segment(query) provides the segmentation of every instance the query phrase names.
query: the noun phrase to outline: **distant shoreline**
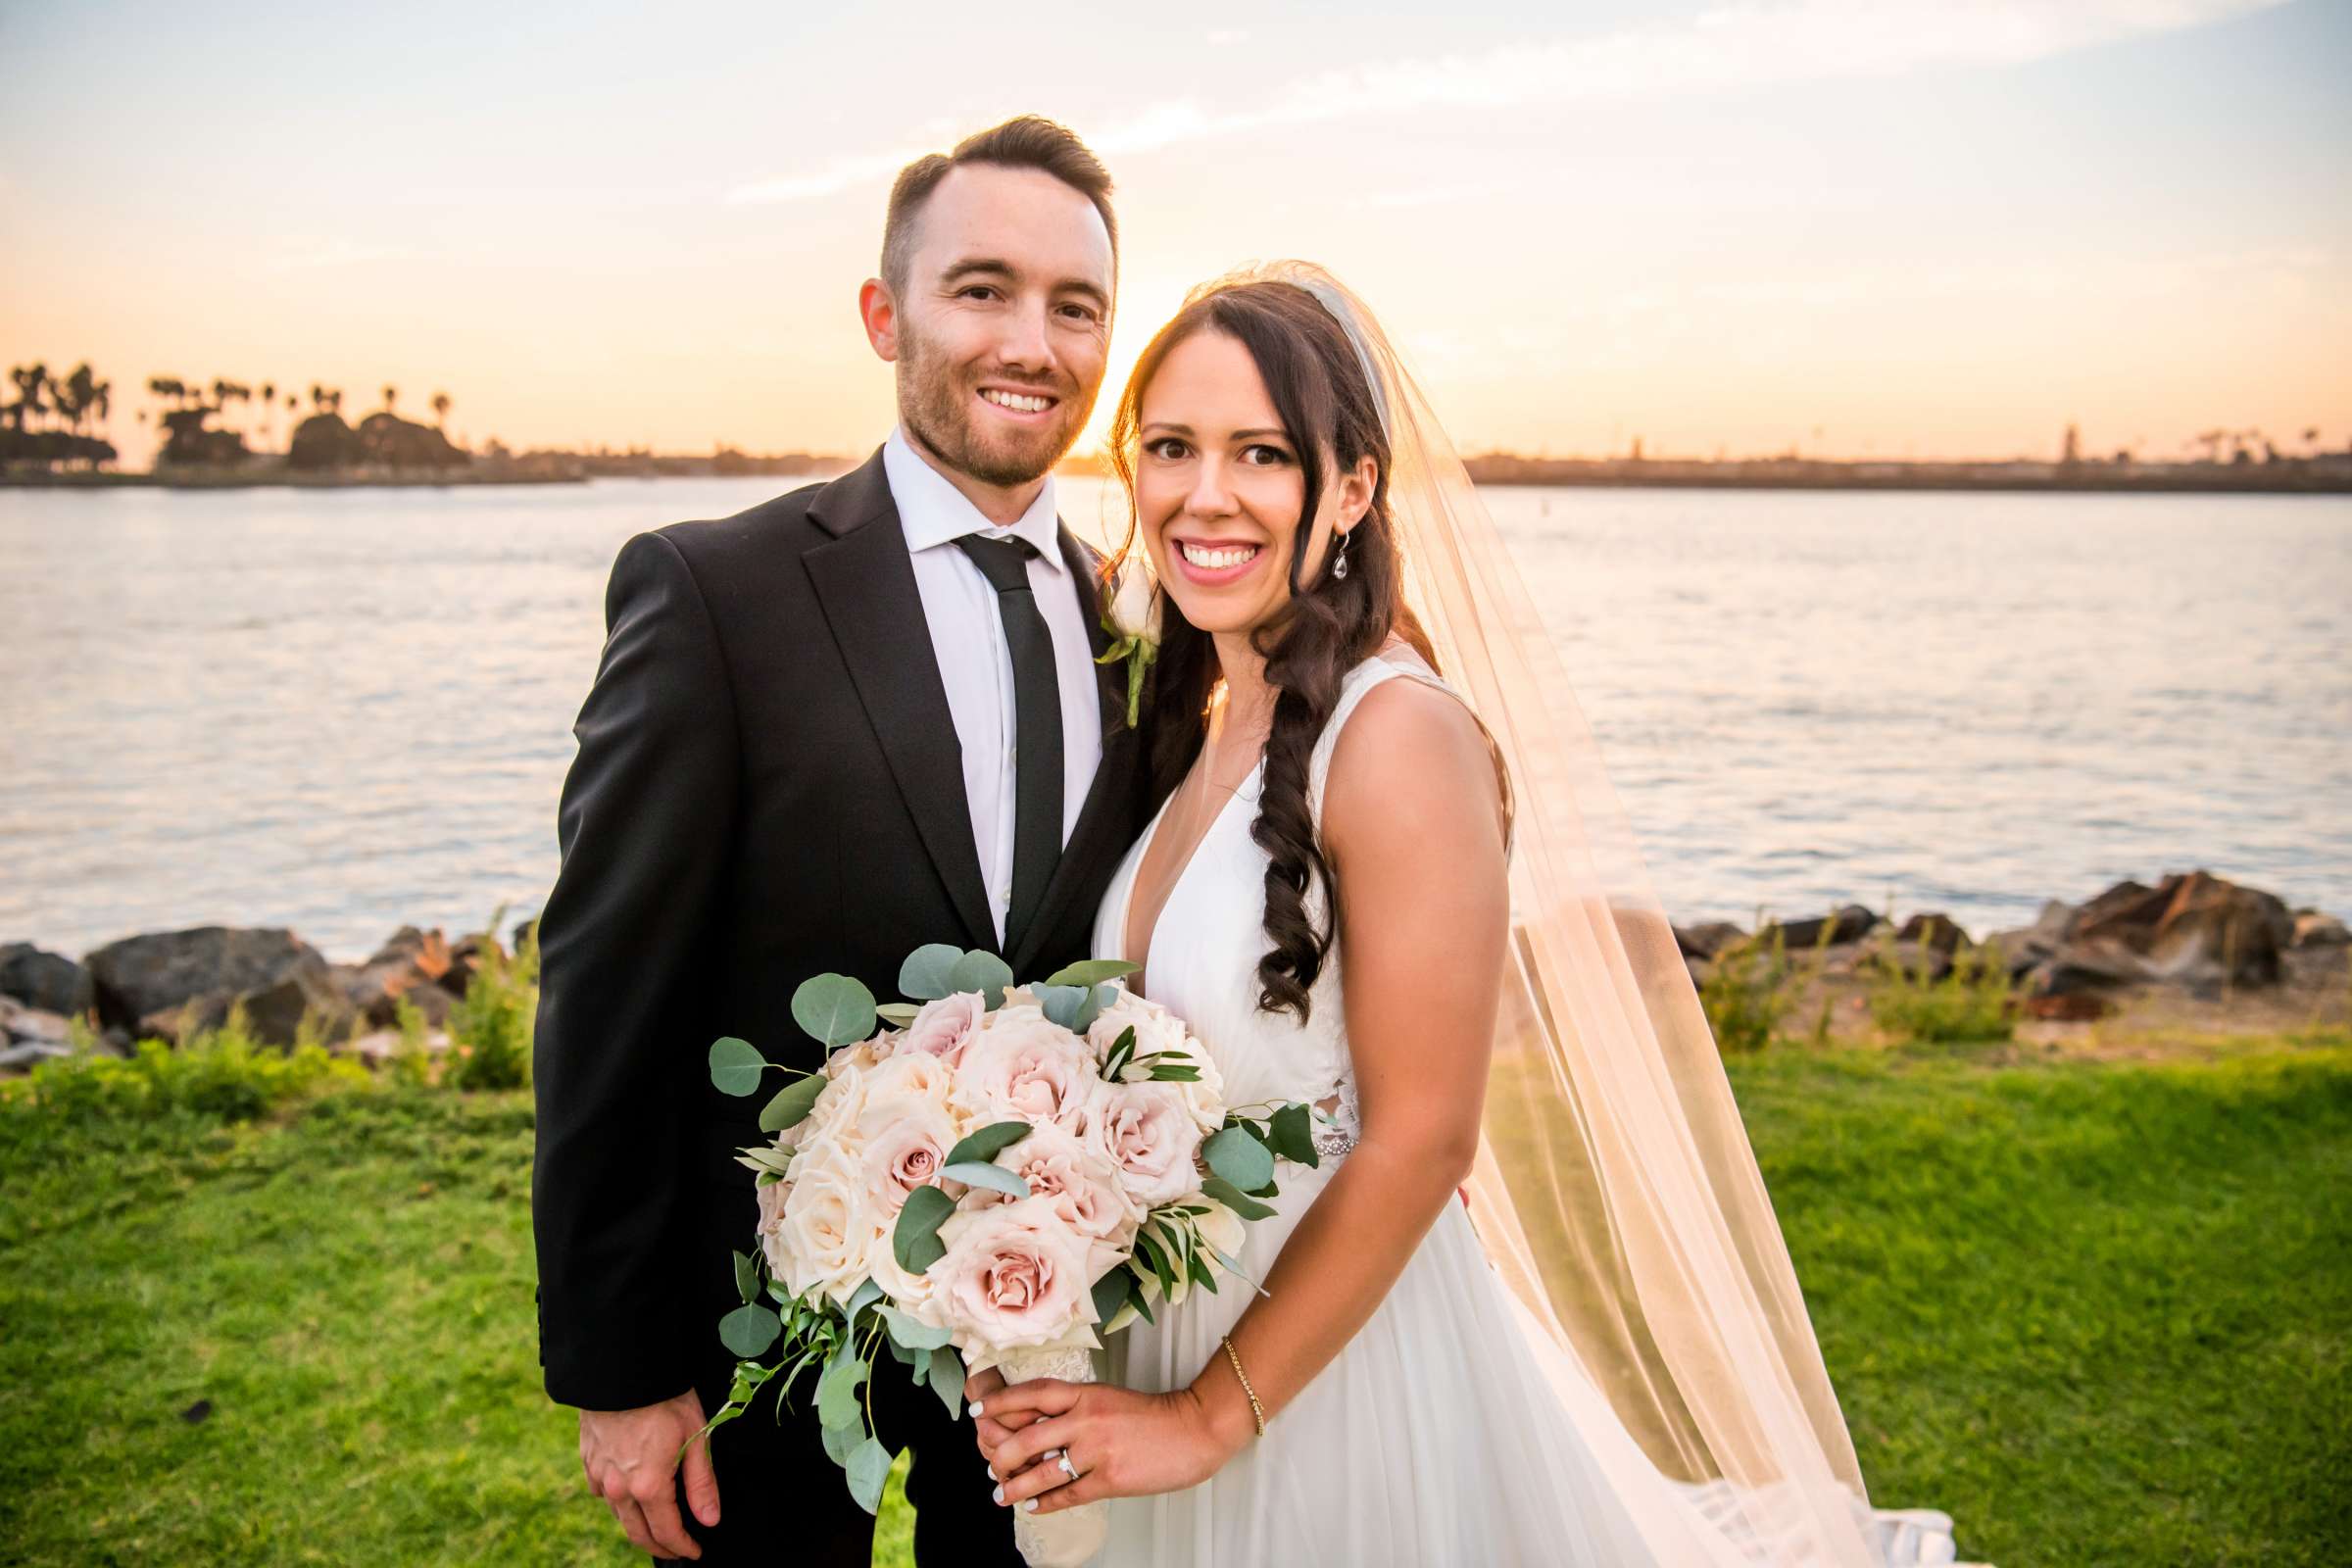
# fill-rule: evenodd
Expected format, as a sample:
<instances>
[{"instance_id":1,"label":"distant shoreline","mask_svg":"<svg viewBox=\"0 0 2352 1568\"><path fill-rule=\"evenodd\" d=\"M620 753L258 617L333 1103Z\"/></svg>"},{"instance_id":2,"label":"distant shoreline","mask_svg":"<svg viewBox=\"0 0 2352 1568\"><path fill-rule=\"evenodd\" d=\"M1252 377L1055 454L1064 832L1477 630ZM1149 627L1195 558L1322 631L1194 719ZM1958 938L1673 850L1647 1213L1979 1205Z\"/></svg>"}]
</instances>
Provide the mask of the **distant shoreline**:
<instances>
[{"instance_id":1,"label":"distant shoreline","mask_svg":"<svg viewBox=\"0 0 2352 1568\"><path fill-rule=\"evenodd\" d=\"M356 473L279 469L264 472L191 470L163 473L153 471L35 472L0 474L0 488L85 489L140 488L205 490L270 488L335 489L356 488L433 488L507 485L581 484L590 476L584 473L506 472L461 469L433 471Z\"/></svg>"},{"instance_id":2,"label":"distant shoreline","mask_svg":"<svg viewBox=\"0 0 2352 1568\"><path fill-rule=\"evenodd\" d=\"M1474 456L1465 466L1481 487L2181 495L2352 495L2352 465L2169 465L2132 470L2088 464L2073 470L2047 464L1876 464L1773 460L1692 463L1623 460L1536 460ZM259 468L0 472L0 488L232 490L277 487L311 489L410 488L580 484L595 478L653 479L769 476L805 482L827 478L856 466L849 459L808 466L747 466L695 459L664 457L641 460L591 458L569 465L479 465L440 470L293 470L281 466ZM1109 479L1103 465L1081 461L1056 470L1067 477Z\"/></svg>"}]
</instances>

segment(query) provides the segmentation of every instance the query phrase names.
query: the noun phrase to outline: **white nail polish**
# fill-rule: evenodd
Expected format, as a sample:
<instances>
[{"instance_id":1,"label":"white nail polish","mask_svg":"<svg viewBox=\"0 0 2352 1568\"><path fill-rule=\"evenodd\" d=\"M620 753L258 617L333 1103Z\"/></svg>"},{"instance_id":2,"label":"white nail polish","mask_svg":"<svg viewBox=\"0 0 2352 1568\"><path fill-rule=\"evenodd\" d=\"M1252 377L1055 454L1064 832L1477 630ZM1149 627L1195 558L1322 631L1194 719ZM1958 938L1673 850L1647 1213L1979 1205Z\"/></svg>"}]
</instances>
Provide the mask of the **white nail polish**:
<instances>
[{"instance_id":1,"label":"white nail polish","mask_svg":"<svg viewBox=\"0 0 2352 1568\"><path fill-rule=\"evenodd\" d=\"M968 1408L975 1417L984 1413L984 1407L981 1401L977 1400L968 1401Z\"/></svg>"},{"instance_id":2,"label":"white nail polish","mask_svg":"<svg viewBox=\"0 0 2352 1568\"><path fill-rule=\"evenodd\" d=\"M1021 1505L1024 1511L1034 1513L1039 1507L1039 1499L1031 1498L1024 1501Z\"/></svg>"},{"instance_id":3,"label":"white nail polish","mask_svg":"<svg viewBox=\"0 0 2352 1568\"><path fill-rule=\"evenodd\" d=\"M994 1482L1003 1479L994 1471L993 1465L984 1467L989 1478Z\"/></svg>"},{"instance_id":4,"label":"white nail polish","mask_svg":"<svg viewBox=\"0 0 2352 1568\"><path fill-rule=\"evenodd\" d=\"M992 1498L995 1502L1002 1503L1004 1500L1004 1490L1001 1485L994 1488L992 1494Z\"/></svg>"}]
</instances>

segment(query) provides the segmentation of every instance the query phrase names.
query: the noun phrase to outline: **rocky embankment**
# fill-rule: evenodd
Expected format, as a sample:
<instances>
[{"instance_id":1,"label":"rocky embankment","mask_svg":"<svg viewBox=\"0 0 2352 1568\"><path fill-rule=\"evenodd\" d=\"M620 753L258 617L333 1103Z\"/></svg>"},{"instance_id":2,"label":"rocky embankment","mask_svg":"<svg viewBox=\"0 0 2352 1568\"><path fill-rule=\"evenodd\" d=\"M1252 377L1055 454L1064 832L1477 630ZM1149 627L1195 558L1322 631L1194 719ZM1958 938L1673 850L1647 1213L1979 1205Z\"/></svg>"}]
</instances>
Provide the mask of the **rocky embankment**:
<instances>
[{"instance_id":1,"label":"rocky embankment","mask_svg":"<svg viewBox=\"0 0 2352 1568\"><path fill-rule=\"evenodd\" d=\"M2201 872L2168 874L2153 886L2125 881L2079 905L2050 901L2033 925L1974 937L1940 912L1916 912L1897 925L1857 905L1749 932L1723 922L1675 927L1687 963L1701 984L1734 948L1779 941L1798 969L1798 1017L1826 999L1836 1033L1854 1033L1868 988L1892 970L1940 980L1966 953L1982 953L2009 974L2024 1021L2046 1031L2119 1016L2124 1025L2263 1030L2352 1023L2352 938L2342 920L2313 908L2291 909L2274 895ZM22 1070L68 1050L68 1018L87 1018L107 1047L126 1052L138 1038L179 1039L221 1022L241 1003L257 1040L290 1046L305 1015L329 1046L377 1057L392 1049L396 1003L406 997L437 1034L488 953L506 954L495 934L402 928L362 964L332 963L288 929L213 927L125 937L74 960L22 942L0 946L0 1070ZM528 922L508 938L519 946Z\"/></svg>"},{"instance_id":2,"label":"rocky embankment","mask_svg":"<svg viewBox=\"0 0 2352 1568\"><path fill-rule=\"evenodd\" d=\"M401 928L362 964L334 963L286 928L209 927L129 937L98 948L77 962L24 942L0 946L0 1069L23 1069L68 1051L69 1018L85 1018L106 1047L126 1053L137 1040L157 1038L175 1044L196 1031L218 1027L241 1004L254 1039L290 1047L307 1015L318 1035L332 1048L381 1057L396 1045L396 1008L403 998L416 1006L435 1038L489 954L508 955L495 933L475 933L451 940L439 929ZM525 921L511 936L518 946L529 931Z\"/></svg>"},{"instance_id":3,"label":"rocky embankment","mask_svg":"<svg viewBox=\"0 0 2352 1568\"><path fill-rule=\"evenodd\" d=\"M1855 904L1816 918L1767 924L1751 934L1725 922L1675 928L1685 958L1701 984L1736 948L1769 943L1775 933L1799 973L1795 1017L1804 1018L1825 999L1833 1005L1833 1033L1857 1033L1868 988L1895 972L1940 981L1967 953L2007 972L2024 1033L2047 1038L2104 1018L2130 1028L2251 1031L2352 1024L2352 937L2342 920L2315 908L2291 909L2277 896L2200 871L2165 874L2154 887L2127 879L2081 904L2047 901L2033 925L1973 937L1943 913L1916 912L1897 925Z\"/></svg>"}]
</instances>

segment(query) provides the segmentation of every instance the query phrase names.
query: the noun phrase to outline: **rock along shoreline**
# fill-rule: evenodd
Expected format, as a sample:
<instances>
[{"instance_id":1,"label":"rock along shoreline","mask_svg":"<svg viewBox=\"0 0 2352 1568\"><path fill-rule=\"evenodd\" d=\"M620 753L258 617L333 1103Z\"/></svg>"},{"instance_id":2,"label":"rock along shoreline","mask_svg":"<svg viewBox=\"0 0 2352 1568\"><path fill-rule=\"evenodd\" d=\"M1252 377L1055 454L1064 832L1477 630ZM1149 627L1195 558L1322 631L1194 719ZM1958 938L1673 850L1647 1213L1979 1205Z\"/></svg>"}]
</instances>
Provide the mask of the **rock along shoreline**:
<instances>
[{"instance_id":1,"label":"rock along shoreline","mask_svg":"<svg viewBox=\"0 0 2352 1568\"><path fill-rule=\"evenodd\" d=\"M1834 1033L1854 1034L1867 988L1889 975L1940 981L1970 953L1996 960L2008 976L2020 1019L2049 1031L2112 1018L2129 1025L2254 1030L2352 1024L2352 934L2342 919L2315 908L2291 909L2275 895L2200 871L2168 873L2152 885L2126 880L2078 905L2051 899L2032 925L1973 937L1941 912L1916 911L1898 924L1855 904L1811 918L1768 922L1752 932L1723 921L1673 928L1694 981L1703 985L1729 956L1775 946L1802 966ZM74 959L24 941L0 944L0 1073L20 1073L70 1051L71 1020L85 1021L104 1048L123 1054L150 1037L172 1044L220 1025L240 1006L257 1041L290 1047L305 1022L331 1048L377 1058L391 1051L400 1002L414 1005L436 1038L483 960L533 941L535 917L517 923L507 937L402 926L364 962L333 963L288 928L208 926L123 937Z\"/></svg>"}]
</instances>

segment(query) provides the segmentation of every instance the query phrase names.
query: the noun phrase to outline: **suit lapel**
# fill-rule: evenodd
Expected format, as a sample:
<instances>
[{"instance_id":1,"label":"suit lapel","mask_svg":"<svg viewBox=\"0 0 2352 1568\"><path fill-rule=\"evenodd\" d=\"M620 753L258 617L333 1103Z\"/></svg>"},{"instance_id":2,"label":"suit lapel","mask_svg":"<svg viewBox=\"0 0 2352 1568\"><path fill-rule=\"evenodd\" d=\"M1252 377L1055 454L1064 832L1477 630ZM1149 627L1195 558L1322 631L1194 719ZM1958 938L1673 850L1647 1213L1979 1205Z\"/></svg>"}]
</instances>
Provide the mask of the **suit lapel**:
<instances>
[{"instance_id":1,"label":"suit lapel","mask_svg":"<svg viewBox=\"0 0 2352 1568\"><path fill-rule=\"evenodd\" d=\"M835 538L802 557L827 620L908 811L964 925L967 945L993 951L998 943L975 847L953 717L926 635L918 635L927 623L902 528L891 497L880 451L862 466L825 488L810 508L810 515Z\"/></svg>"},{"instance_id":2,"label":"suit lapel","mask_svg":"<svg viewBox=\"0 0 2352 1568\"><path fill-rule=\"evenodd\" d=\"M1030 926L1008 959L1019 979L1044 979L1029 972L1072 899L1106 853L1122 853L1127 846L1113 841L1124 815L1117 809L1124 782L1131 779L1135 733L1126 726L1125 670L1123 665L1095 666L1102 712L1102 754L1081 811ZM1092 653L1098 657L1110 646L1099 577L1100 562L1064 525L1059 530L1060 547L1080 599Z\"/></svg>"}]
</instances>

